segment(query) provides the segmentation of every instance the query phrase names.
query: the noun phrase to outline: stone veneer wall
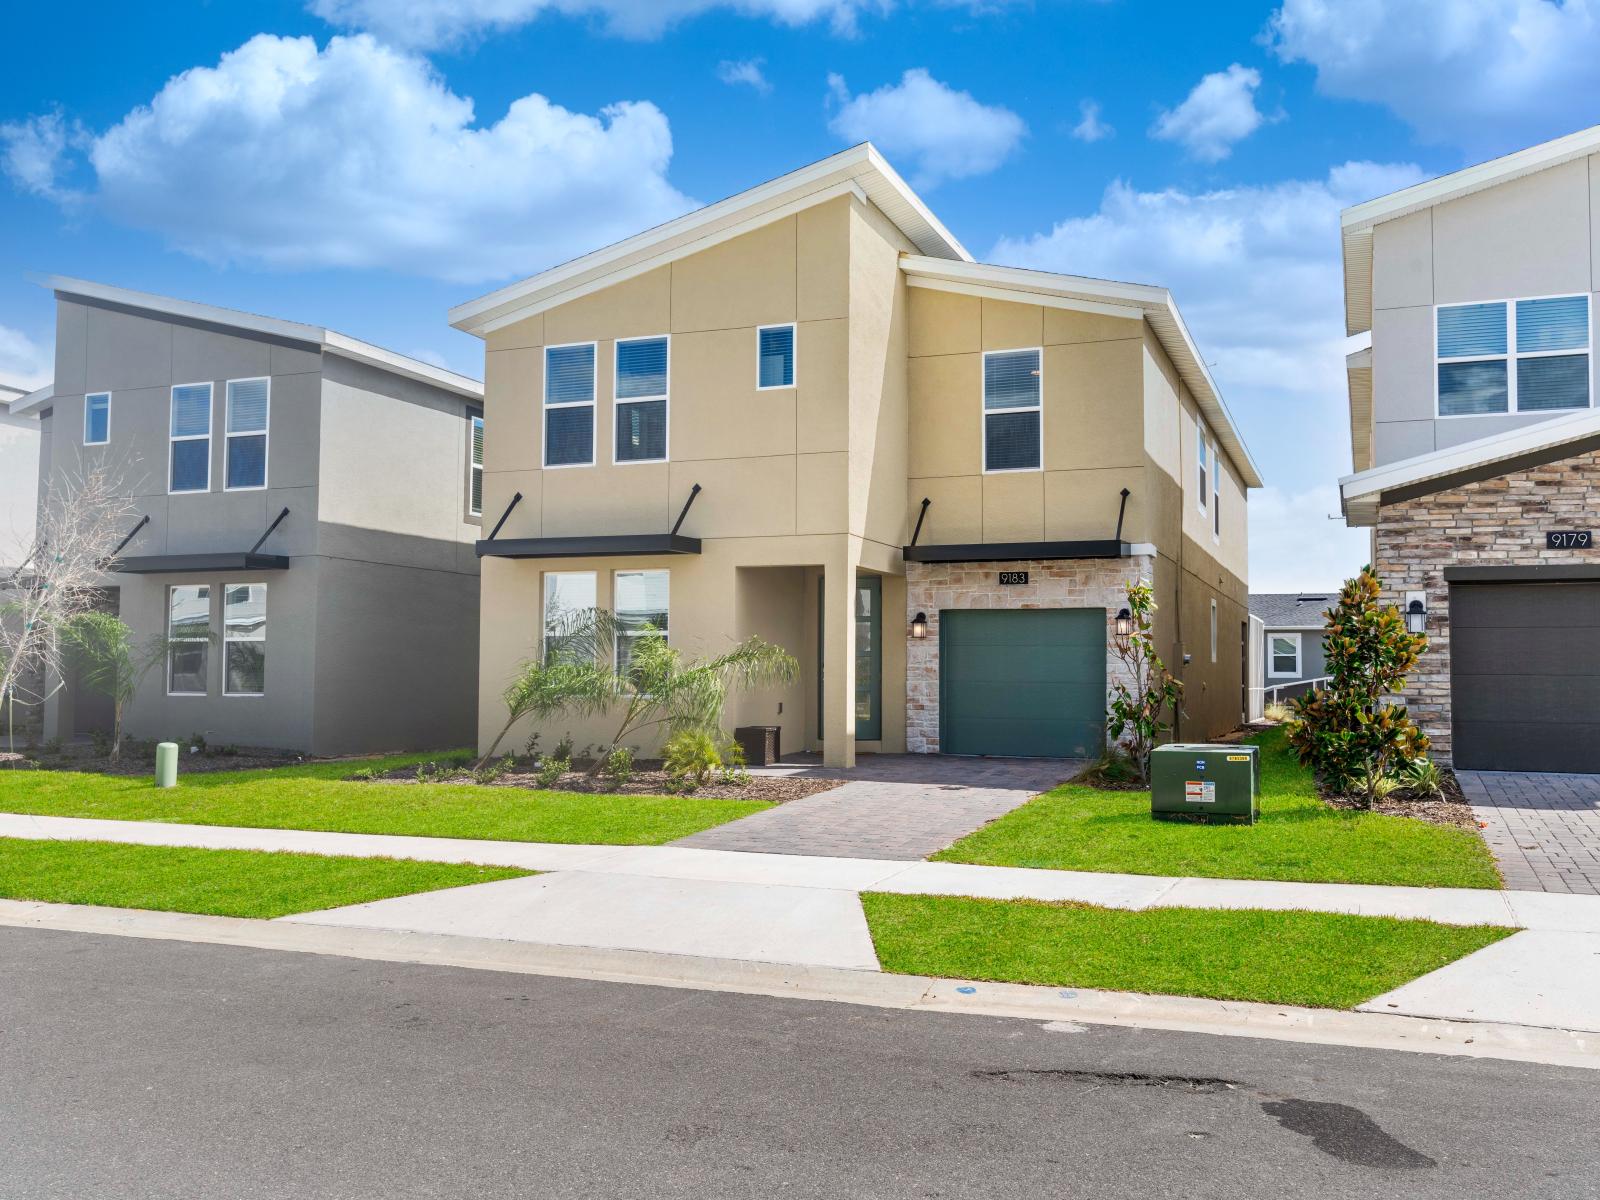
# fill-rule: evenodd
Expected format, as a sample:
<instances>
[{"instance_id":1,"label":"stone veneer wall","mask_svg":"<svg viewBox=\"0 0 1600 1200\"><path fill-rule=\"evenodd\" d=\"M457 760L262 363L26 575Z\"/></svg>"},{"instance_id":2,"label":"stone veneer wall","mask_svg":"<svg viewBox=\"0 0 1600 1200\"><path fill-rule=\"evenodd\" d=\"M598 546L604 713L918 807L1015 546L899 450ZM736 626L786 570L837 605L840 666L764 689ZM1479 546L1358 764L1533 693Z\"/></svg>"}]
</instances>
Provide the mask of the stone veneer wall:
<instances>
[{"instance_id":1,"label":"stone veneer wall","mask_svg":"<svg viewBox=\"0 0 1600 1200\"><path fill-rule=\"evenodd\" d=\"M1126 606L1126 585L1153 579L1153 556L1137 556L1128 558L1100 560L1043 560L944 564L906 563L907 595L906 625L920 612L926 613L929 625L927 639L907 641L907 750L913 753L937 753L940 748L939 677L939 616L940 610L1105 608L1107 621L1107 685L1125 673L1112 648L1115 612ZM1029 571L1029 584L1003 587L997 582L999 571Z\"/></svg>"},{"instance_id":2,"label":"stone veneer wall","mask_svg":"<svg viewBox=\"0 0 1600 1200\"><path fill-rule=\"evenodd\" d=\"M1432 756L1447 764L1451 759L1450 626L1445 567L1463 565L1545 565L1557 563L1595 564L1594 555L1545 550L1545 531L1593 529L1596 524L1596 509L1592 494L1600 475L1600 451L1382 507L1375 533L1375 567L1384 584L1384 599L1403 607L1407 591L1424 591L1427 597L1429 646L1410 678L1402 698L1433 745Z\"/></svg>"}]
</instances>

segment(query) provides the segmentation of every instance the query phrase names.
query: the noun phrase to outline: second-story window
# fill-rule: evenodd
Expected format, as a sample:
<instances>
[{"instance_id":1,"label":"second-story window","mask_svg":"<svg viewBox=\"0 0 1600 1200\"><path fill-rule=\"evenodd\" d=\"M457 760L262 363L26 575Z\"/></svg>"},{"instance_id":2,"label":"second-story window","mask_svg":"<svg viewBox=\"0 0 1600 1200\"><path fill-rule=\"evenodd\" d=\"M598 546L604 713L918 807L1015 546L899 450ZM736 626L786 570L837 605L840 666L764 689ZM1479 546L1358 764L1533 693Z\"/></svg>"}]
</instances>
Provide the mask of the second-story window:
<instances>
[{"instance_id":1,"label":"second-story window","mask_svg":"<svg viewBox=\"0 0 1600 1200\"><path fill-rule=\"evenodd\" d=\"M983 356L983 459L985 472L1038 470L1042 463L1042 351L1037 348L1019 350L986 352Z\"/></svg>"},{"instance_id":2,"label":"second-story window","mask_svg":"<svg viewBox=\"0 0 1600 1200\"><path fill-rule=\"evenodd\" d=\"M103 445L108 443L110 418L111 393L107 392L86 394L85 400L84 445Z\"/></svg>"},{"instance_id":3,"label":"second-story window","mask_svg":"<svg viewBox=\"0 0 1600 1200\"><path fill-rule=\"evenodd\" d=\"M617 340L615 348L614 461L618 463L664 461L668 456L667 446L670 340L665 336Z\"/></svg>"},{"instance_id":4,"label":"second-story window","mask_svg":"<svg viewBox=\"0 0 1600 1200\"><path fill-rule=\"evenodd\" d=\"M1589 296L1577 295L1441 306L1436 310L1437 410L1439 417L1572 410L1590 406Z\"/></svg>"},{"instance_id":5,"label":"second-story window","mask_svg":"<svg viewBox=\"0 0 1600 1200\"><path fill-rule=\"evenodd\" d=\"M270 380L264 377L228 381L226 385L225 466L225 490L246 490L264 488L267 483L269 409L270 405Z\"/></svg>"},{"instance_id":6,"label":"second-story window","mask_svg":"<svg viewBox=\"0 0 1600 1200\"><path fill-rule=\"evenodd\" d=\"M481 516L483 509L484 455L484 418L482 412L470 412L469 493L469 514L475 516Z\"/></svg>"},{"instance_id":7,"label":"second-story window","mask_svg":"<svg viewBox=\"0 0 1600 1200\"><path fill-rule=\"evenodd\" d=\"M174 386L171 391L170 452L170 493L202 492L209 490L212 386L209 382Z\"/></svg>"},{"instance_id":8,"label":"second-story window","mask_svg":"<svg viewBox=\"0 0 1600 1200\"><path fill-rule=\"evenodd\" d=\"M1212 511L1213 535L1214 541L1220 542L1221 526L1221 493L1222 467L1213 443L1212 482Z\"/></svg>"},{"instance_id":9,"label":"second-story window","mask_svg":"<svg viewBox=\"0 0 1600 1200\"><path fill-rule=\"evenodd\" d=\"M544 422L544 467L590 466L595 463L595 342L548 346L545 353Z\"/></svg>"},{"instance_id":10,"label":"second-story window","mask_svg":"<svg viewBox=\"0 0 1600 1200\"><path fill-rule=\"evenodd\" d=\"M1208 438L1204 421L1197 421L1197 447L1198 451L1197 472L1197 500L1199 511L1206 512L1209 494Z\"/></svg>"},{"instance_id":11,"label":"second-story window","mask_svg":"<svg viewBox=\"0 0 1600 1200\"><path fill-rule=\"evenodd\" d=\"M758 327L758 389L762 390L795 387L796 367L795 358L796 328L793 324Z\"/></svg>"}]
</instances>

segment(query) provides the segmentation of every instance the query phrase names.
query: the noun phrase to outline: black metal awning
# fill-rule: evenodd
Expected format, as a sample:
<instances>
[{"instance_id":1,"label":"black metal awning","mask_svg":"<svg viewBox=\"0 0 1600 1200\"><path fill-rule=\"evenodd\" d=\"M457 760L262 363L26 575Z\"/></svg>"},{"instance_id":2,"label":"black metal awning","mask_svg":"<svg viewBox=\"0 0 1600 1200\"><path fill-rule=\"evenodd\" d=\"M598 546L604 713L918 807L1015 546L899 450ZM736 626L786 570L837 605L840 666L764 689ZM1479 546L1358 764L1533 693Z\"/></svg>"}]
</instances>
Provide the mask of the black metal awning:
<instances>
[{"instance_id":1,"label":"black metal awning","mask_svg":"<svg viewBox=\"0 0 1600 1200\"><path fill-rule=\"evenodd\" d=\"M107 565L110 571L126 574L161 574L285 570L290 567L290 559L286 556L239 551L215 553L136 556L114 559Z\"/></svg>"},{"instance_id":2,"label":"black metal awning","mask_svg":"<svg viewBox=\"0 0 1600 1200\"><path fill-rule=\"evenodd\" d=\"M478 557L495 557L517 559L701 554L701 539L669 533L657 534L481 540L475 544Z\"/></svg>"},{"instance_id":3,"label":"black metal awning","mask_svg":"<svg viewBox=\"0 0 1600 1200\"><path fill-rule=\"evenodd\" d=\"M1117 540L1086 540L934 545L908 545L903 548L903 557L907 562L946 563L1066 559L1111 559L1131 556L1134 550L1130 544Z\"/></svg>"}]
</instances>

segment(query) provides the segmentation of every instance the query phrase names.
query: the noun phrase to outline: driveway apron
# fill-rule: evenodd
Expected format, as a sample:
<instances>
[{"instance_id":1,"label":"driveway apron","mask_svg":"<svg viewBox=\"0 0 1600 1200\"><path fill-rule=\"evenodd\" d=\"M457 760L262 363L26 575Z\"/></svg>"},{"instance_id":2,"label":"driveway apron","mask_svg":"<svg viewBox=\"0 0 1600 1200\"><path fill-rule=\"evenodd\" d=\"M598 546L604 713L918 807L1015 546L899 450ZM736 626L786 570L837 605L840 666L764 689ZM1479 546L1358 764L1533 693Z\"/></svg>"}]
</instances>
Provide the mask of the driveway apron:
<instances>
[{"instance_id":1,"label":"driveway apron","mask_svg":"<svg viewBox=\"0 0 1600 1200\"><path fill-rule=\"evenodd\" d=\"M1458 780L1478 819L1486 824L1483 833L1509 888L1564 893L1600 895L1600 775L1457 771Z\"/></svg>"}]
</instances>

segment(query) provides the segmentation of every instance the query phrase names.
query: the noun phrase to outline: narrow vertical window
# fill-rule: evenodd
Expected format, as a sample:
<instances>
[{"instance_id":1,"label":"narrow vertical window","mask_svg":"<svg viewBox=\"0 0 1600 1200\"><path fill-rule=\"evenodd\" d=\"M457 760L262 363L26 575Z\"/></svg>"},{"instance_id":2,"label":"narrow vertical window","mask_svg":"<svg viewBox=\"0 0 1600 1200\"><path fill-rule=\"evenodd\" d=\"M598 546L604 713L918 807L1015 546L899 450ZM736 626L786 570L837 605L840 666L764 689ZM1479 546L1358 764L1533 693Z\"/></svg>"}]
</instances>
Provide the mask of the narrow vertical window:
<instances>
[{"instance_id":1,"label":"narrow vertical window","mask_svg":"<svg viewBox=\"0 0 1600 1200\"><path fill-rule=\"evenodd\" d=\"M1214 664L1218 659L1218 607L1217 602L1214 598L1210 600L1209 615L1210 661Z\"/></svg>"},{"instance_id":2,"label":"narrow vertical window","mask_svg":"<svg viewBox=\"0 0 1600 1200\"><path fill-rule=\"evenodd\" d=\"M595 462L595 342L547 347L545 357L545 378L544 467L590 466Z\"/></svg>"},{"instance_id":3,"label":"narrow vertical window","mask_svg":"<svg viewBox=\"0 0 1600 1200\"><path fill-rule=\"evenodd\" d=\"M469 467L469 513L474 516L482 516L483 506L484 460L484 418L481 413L473 412L470 417L471 437Z\"/></svg>"},{"instance_id":4,"label":"narrow vertical window","mask_svg":"<svg viewBox=\"0 0 1600 1200\"><path fill-rule=\"evenodd\" d=\"M85 400L84 445L103 445L108 443L110 418L111 393L107 392L86 394Z\"/></svg>"},{"instance_id":5,"label":"narrow vertical window","mask_svg":"<svg viewBox=\"0 0 1600 1200\"><path fill-rule=\"evenodd\" d=\"M1223 470L1215 446L1213 446L1212 477L1212 516L1214 541L1220 542L1221 526L1221 485Z\"/></svg>"},{"instance_id":6,"label":"narrow vertical window","mask_svg":"<svg viewBox=\"0 0 1600 1200\"><path fill-rule=\"evenodd\" d=\"M631 676L633 653L639 639L650 635L669 636L669 572L665 570L619 571L614 574L614 603L616 622L616 669L620 675Z\"/></svg>"},{"instance_id":7,"label":"narrow vertical window","mask_svg":"<svg viewBox=\"0 0 1600 1200\"><path fill-rule=\"evenodd\" d=\"M617 340L615 347L614 416L614 463L665 461L668 455L667 444L670 346L668 336Z\"/></svg>"},{"instance_id":8,"label":"narrow vertical window","mask_svg":"<svg viewBox=\"0 0 1600 1200\"><path fill-rule=\"evenodd\" d=\"M1208 475L1208 442L1206 428L1203 421L1197 421L1198 471L1198 507L1201 512L1206 512L1209 492Z\"/></svg>"},{"instance_id":9,"label":"narrow vertical window","mask_svg":"<svg viewBox=\"0 0 1600 1200\"><path fill-rule=\"evenodd\" d=\"M224 646L224 691L226 695L255 696L264 695L267 584L226 584L224 588L223 626Z\"/></svg>"},{"instance_id":10,"label":"narrow vertical window","mask_svg":"<svg viewBox=\"0 0 1600 1200\"><path fill-rule=\"evenodd\" d=\"M181 585L168 588L167 655L168 695L206 695L208 690L208 664L211 623L209 585Z\"/></svg>"},{"instance_id":11,"label":"narrow vertical window","mask_svg":"<svg viewBox=\"0 0 1600 1200\"><path fill-rule=\"evenodd\" d=\"M244 490L264 488L267 482L270 381L267 377L228 381L226 385L226 467L225 490Z\"/></svg>"},{"instance_id":12,"label":"narrow vertical window","mask_svg":"<svg viewBox=\"0 0 1600 1200\"><path fill-rule=\"evenodd\" d=\"M792 324L758 327L758 389L788 388L795 385L795 357L796 327Z\"/></svg>"},{"instance_id":13,"label":"narrow vertical window","mask_svg":"<svg viewBox=\"0 0 1600 1200\"><path fill-rule=\"evenodd\" d=\"M983 356L983 458L985 472L1038 470L1042 462L1042 351L1035 349L987 352Z\"/></svg>"},{"instance_id":14,"label":"narrow vertical window","mask_svg":"<svg viewBox=\"0 0 1600 1200\"><path fill-rule=\"evenodd\" d=\"M171 391L170 450L170 493L209 491L211 430L212 386L209 382L174 386Z\"/></svg>"},{"instance_id":15,"label":"narrow vertical window","mask_svg":"<svg viewBox=\"0 0 1600 1200\"><path fill-rule=\"evenodd\" d=\"M568 644L575 621L597 605L597 575L593 572L551 572L544 575L543 652L545 662L560 661L571 656Z\"/></svg>"}]
</instances>

